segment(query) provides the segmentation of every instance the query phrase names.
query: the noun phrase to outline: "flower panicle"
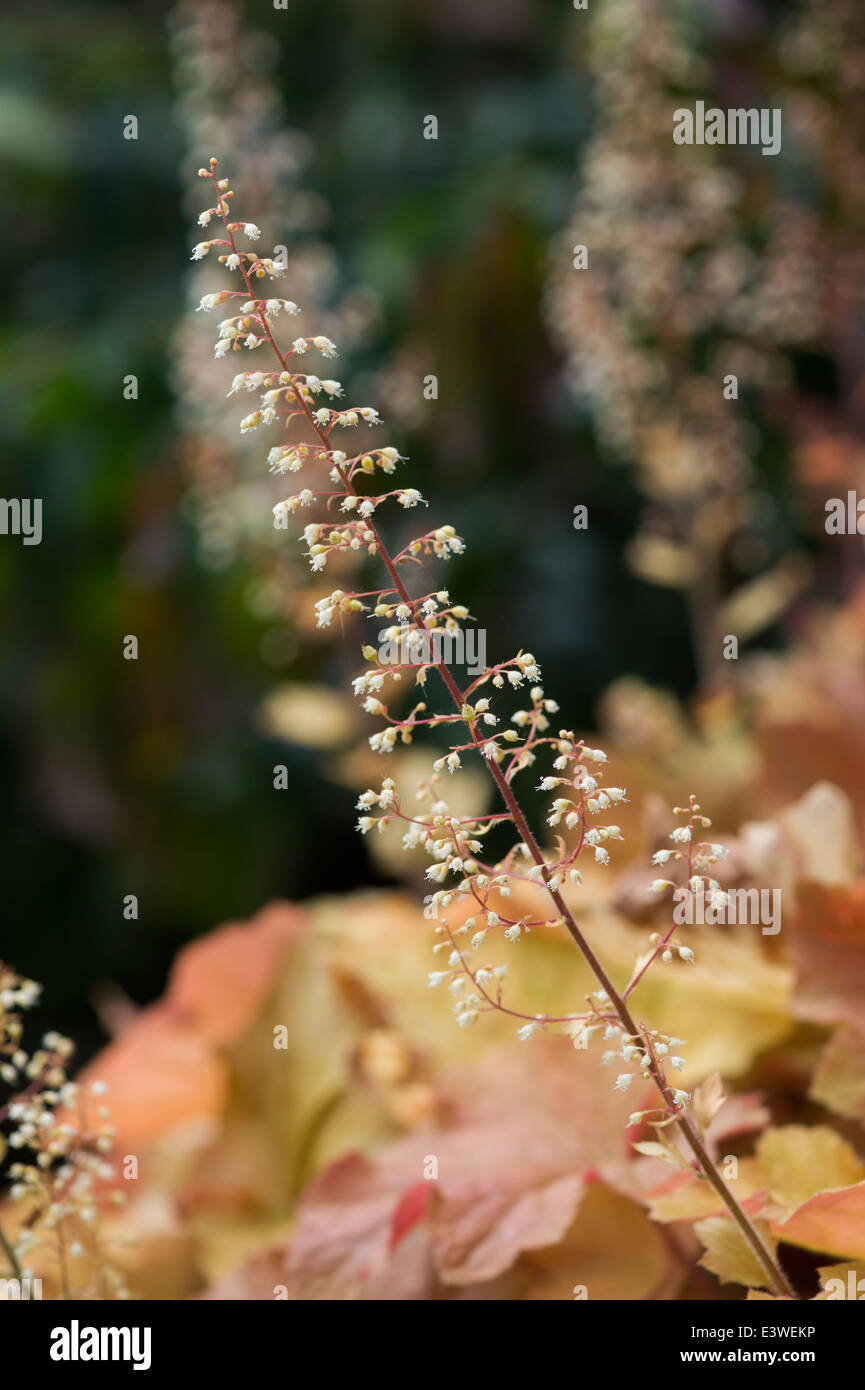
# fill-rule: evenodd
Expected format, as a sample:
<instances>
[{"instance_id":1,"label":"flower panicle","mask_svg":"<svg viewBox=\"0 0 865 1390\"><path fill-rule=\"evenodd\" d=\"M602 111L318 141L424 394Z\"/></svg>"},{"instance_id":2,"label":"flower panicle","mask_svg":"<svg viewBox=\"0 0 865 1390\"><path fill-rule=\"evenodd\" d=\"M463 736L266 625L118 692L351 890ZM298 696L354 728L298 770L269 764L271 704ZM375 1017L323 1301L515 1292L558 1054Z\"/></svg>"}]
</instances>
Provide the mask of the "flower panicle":
<instances>
[{"instance_id":1,"label":"flower panicle","mask_svg":"<svg viewBox=\"0 0 865 1390\"><path fill-rule=\"evenodd\" d=\"M85 1086L69 1078L69 1066L75 1050L72 1040L54 1031L46 1032L37 1048L26 1047L22 1014L38 1003L41 987L0 961L0 1088L0 1123L5 1122L11 1159L8 1168L14 1234L0 1230L0 1264L5 1254L9 1275L20 1281L55 1277L63 1297L127 1299L130 1295L124 1277L108 1257L100 1224L107 1208L124 1202L112 1156L116 1137L105 1095L108 1086L98 1081Z\"/></svg>"},{"instance_id":2,"label":"flower panicle","mask_svg":"<svg viewBox=\"0 0 865 1390\"><path fill-rule=\"evenodd\" d=\"M212 184L215 202L200 217L202 227L218 219L225 233L193 248L195 260L216 250L219 262L243 282L243 288L206 294L198 307L206 312L237 298L240 311L218 324L216 356L269 345L278 362L275 370L246 370L234 375L229 394L259 393L259 404L239 423L243 433L273 426L290 435L270 447L266 464L277 476L317 468L326 471L328 486L308 486L274 505L274 525L284 528L294 513L317 506L326 516L306 523L302 532L312 570L319 572L345 551L382 557L393 584L365 593L338 588L316 602L317 625L328 628L336 617L362 614L385 625L377 646L362 644L366 668L352 683L364 710L384 724L368 738L371 749L384 755L411 743L418 729L464 731L433 764L431 775L417 790L417 807L405 808L392 778L360 795L358 829L364 835L402 822L404 849L424 851L431 860L426 875L434 890L427 898L427 915L437 920L435 954L445 954L448 968L431 972L430 985L448 983L458 1024L468 1026L483 1013L500 1009L516 1018L521 1040L553 1026L570 1034L579 1048L600 1029L607 1039L618 1038L625 1062L638 1055L644 1072L660 1064L670 1047L658 1036L650 1048L622 1027L605 991L588 999L585 1011L553 1019L509 1008L502 999L507 963L474 959L492 934L511 946L533 931L564 925L559 891L581 884L580 856L588 852L601 867L611 863L611 846L623 836L607 815L627 799L626 788L604 784L605 753L551 722L560 709L540 683L542 670L528 651L484 668L461 690L438 649L460 637L470 614L442 588L411 596L399 575L406 565L463 554L463 541L447 523L426 531L390 556L376 527L379 510L389 501L406 510L428 505L418 489L398 486L376 494L368 489L377 474L391 476L405 459L394 445L377 443L354 453L342 443L342 431L382 424L375 408L337 405L344 393L340 381L311 374L295 360L315 350L326 359L338 355L335 343L320 335L297 337L281 347L276 338L277 321L303 312L292 299L255 295L254 280L275 276L273 261L237 247L238 236L259 238L257 225L231 219L232 190L214 160L198 174ZM527 841L511 807L487 817L456 817L440 785L478 754L509 790L514 778L546 754L551 770L536 785L541 793L555 793L546 823L559 831L555 852L541 852ZM425 690L430 671L441 674L455 705L452 710L434 711L423 698L405 709L406 679ZM485 854L485 840L506 825L515 837L507 852L491 861ZM527 698L510 711L499 709L500 699L527 689ZM295 439L295 422L305 424L312 438Z\"/></svg>"},{"instance_id":3,"label":"flower panicle","mask_svg":"<svg viewBox=\"0 0 865 1390\"><path fill-rule=\"evenodd\" d=\"M213 158L198 174L213 185L214 203L202 213L202 226L218 218L225 234L193 248L194 260L217 248L219 261L242 281L243 289L206 295L198 307L205 310L239 297L240 312L219 324L215 356L267 346L276 360L276 369L235 374L229 394L259 391L259 406L241 420L242 432L280 426L290 437L271 446L266 463L279 476L313 466L325 470L329 487L310 486L274 505L274 525L283 528L297 511L317 505L326 515L306 524L302 533L313 572L358 553L380 559L388 582L369 592L336 589L315 604L318 625L358 613L387 624L376 645L361 645L366 668L353 682L354 693L384 725L369 737L370 748L384 756L412 740L417 728L462 730L417 789L417 806L405 807L392 777L359 796L359 831L383 833L394 821L402 823L404 848L425 851L431 861L426 876L435 889L426 899L425 915L434 920L439 969L430 973L430 986L447 986L458 1025L468 1027L493 1010L514 1019L523 1042L551 1027L569 1034L579 1049L599 1034L612 1045L600 1060L622 1065L614 1086L623 1091L637 1078L657 1091L660 1105L632 1113L630 1124L677 1125L701 1175L714 1187L765 1268L771 1287L793 1297L783 1272L711 1162L698 1121L691 1118L689 1093L671 1083L666 1072L683 1068L682 1041L635 1022L627 1000L658 956L669 965L676 942L654 942L624 993L618 993L563 896L582 881L578 860L588 850L603 868L622 831L606 817L627 798L626 789L605 783L606 754L551 723L559 708L545 693L534 654L522 650L507 661L476 668L468 685L460 687L443 645L459 637L470 615L444 588L413 596L402 577L409 566L463 554L464 544L451 525L434 526L392 554L378 531L379 512L387 503L408 510L427 503L415 488L395 487L376 495L370 488L378 473L390 476L404 460L394 445L375 445L350 452L343 431L382 424L374 407L342 405L343 385L296 365L311 352L326 360L337 356L336 344L322 335L299 336L283 346L277 341L278 319L301 313L295 301L256 296L253 282L280 274L278 262L237 247L239 235L258 240L258 225L230 219L231 190ZM508 962L485 954L491 941L512 946L533 931L567 929L600 985L579 1012L556 1017L519 1011L503 999ZM481 817L454 815L441 785L463 767L466 756L478 756L496 784L504 809ZM546 822L557 831L554 850L541 848L511 788L516 775L534 766L540 755L550 762L536 789L555 794ZM673 844L687 844L689 883L713 862L712 846L691 843L700 813L692 797L688 825L673 833ZM424 692L430 670L440 678L453 706L440 712L418 699L407 712L403 704L407 676ZM484 844L493 831L512 838L504 855L488 855ZM502 702L527 688L528 696L515 711ZM679 958L689 962L688 947L676 946ZM307 433L301 442L294 437L298 423Z\"/></svg>"}]
</instances>

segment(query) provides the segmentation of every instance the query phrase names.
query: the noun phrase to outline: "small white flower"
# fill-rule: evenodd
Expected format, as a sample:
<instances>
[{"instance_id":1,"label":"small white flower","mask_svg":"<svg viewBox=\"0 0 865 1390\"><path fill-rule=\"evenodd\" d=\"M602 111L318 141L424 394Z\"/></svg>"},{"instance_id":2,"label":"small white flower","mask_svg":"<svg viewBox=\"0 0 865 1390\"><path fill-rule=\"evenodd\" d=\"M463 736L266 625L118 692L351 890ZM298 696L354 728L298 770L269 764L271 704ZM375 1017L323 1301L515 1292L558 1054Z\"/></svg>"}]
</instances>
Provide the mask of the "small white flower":
<instances>
[{"instance_id":1,"label":"small white flower","mask_svg":"<svg viewBox=\"0 0 865 1390\"><path fill-rule=\"evenodd\" d=\"M312 339L314 346L326 357L335 357L339 355L335 344L328 338L319 334Z\"/></svg>"}]
</instances>

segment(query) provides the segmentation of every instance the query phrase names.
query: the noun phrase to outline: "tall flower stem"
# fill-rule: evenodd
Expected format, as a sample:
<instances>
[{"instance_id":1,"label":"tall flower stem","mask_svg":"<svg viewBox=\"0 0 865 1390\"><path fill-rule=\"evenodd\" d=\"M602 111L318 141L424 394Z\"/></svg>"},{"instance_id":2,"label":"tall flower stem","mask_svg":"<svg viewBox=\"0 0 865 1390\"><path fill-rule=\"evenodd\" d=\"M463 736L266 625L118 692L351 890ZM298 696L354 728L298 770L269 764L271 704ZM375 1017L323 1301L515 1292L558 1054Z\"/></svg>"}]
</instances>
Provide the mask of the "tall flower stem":
<instances>
[{"instance_id":1,"label":"tall flower stem","mask_svg":"<svg viewBox=\"0 0 865 1390\"><path fill-rule=\"evenodd\" d=\"M628 1035L634 1038L645 1036L583 933L558 889L550 886L544 856L509 783L498 765L482 755L482 744L474 723L466 722L472 739L490 772L524 846L545 879L544 885L573 941L596 978ZM675 1119L679 1132L691 1150L702 1173L728 1211L767 1276L768 1285L778 1296L798 1298L780 1265L716 1169L696 1128L684 1112ZM238 252L229 222L227 205L213 164L208 172L215 189L216 204L232 253L238 256L239 268L264 333L284 373L296 379L276 341L245 264ZM397 566L371 517L366 523L374 539L375 553L381 558L397 595L412 611L418 627L428 633L431 629L406 589ZM678 1108L651 1047L646 1047L650 1060L648 1071L667 1108L674 1113ZM293 395L325 451L331 452L330 438L314 418L313 412L302 392L295 387ZM464 696L446 663L435 665L458 711L463 709ZM339 478L349 495L358 495L344 467L335 465Z\"/></svg>"}]
</instances>

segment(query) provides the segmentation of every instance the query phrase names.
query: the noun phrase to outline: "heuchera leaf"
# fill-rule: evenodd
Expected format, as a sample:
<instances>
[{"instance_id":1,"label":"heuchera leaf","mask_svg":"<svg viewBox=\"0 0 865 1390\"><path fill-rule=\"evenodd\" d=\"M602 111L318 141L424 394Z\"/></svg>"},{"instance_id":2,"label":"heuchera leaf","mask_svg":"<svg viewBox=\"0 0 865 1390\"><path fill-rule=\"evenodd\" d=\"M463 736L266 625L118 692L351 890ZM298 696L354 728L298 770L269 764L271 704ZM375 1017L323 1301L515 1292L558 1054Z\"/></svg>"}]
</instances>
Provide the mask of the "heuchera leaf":
<instances>
[{"instance_id":1,"label":"heuchera leaf","mask_svg":"<svg viewBox=\"0 0 865 1390\"><path fill-rule=\"evenodd\" d=\"M460 1070L441 1084L446 1124L393 1142L368 1159L352 1155L329 1166L306 1190L284 1261L291 1297L350 1297L382 1284L391 1257L423 1227L437 1280L445 1286L485 1285L512 1269L525 1253L557 1247L574 1225L585 1192L601 1177L621 1191L629 1187L629 1171L646 1160L630 1160L623 1127L633 1099L614 1092L605 1073L561 1038L536 1039L530 1050L518 1045Z\"/></svg>"},{"instance_id":2,"label":"heuchera leaf","mask_svg":"<svg viewBox=\"0 0 865 1390\"><path fill-rule=\"evenodd\" d=\"M798 980L793 1002L794 1011L802 1018L830 1025L845 1024L865 1032L865 879L850 887L828 887L812 882L801 884L797 893L797 908L791 933L785 944L797 972Z\"/></svg>"},{"instance_id":3,"label":"heuchera leaf","mask_svg":"<svg viewBox=\"0 0 865 1390\"><path fill-rule=\"evenodd\" d=\"M773 1200L785 1207L798 1208L817 1192L847 1187L865 1179L865 1167L849 1144L827 1126L790 1125L766 1130L757 1143L757 1158L763 1172L766 1186Z\"/></svg>"},{"instance_id":4,"label":"heuchera leaf","mask_svg":"<svg viewBox=\"0 0 865 1390\"><path fill-rule=\"evenodd\" d=\"M786 1220L772 1222L772 1230L779 1239L816 1251L821 1251L857 1259L865 1259L865 1181L850 1187L833 1191L818 1192L801 1206Z\"/></svg>"},{"instance_id":5,"label":"heuchera leaf","mask_svg":"<svg viewBox=\"0 0 865 1390\"><path fill-rule=\"evenodd\" d=\"M812 1078L809 1095L836 1113L865 1125L865 1035L851 1028L841 1028L835 1032L822 1053Z\"/></svg>"},{"instance_id":6,"label":"heuchera leaf","mask_svg":"<svg viewBox=\"0 0 865 1390\"><path fill-rule=\"evenodd\" d=\"M723 1085L720 1075L716 1072L710 1076L694 1090L692 1100L692 1110L701 1130L705 1131L724 1104L725 1098Z\"/></svg>"},{"instance_id":7,"label":"heuchera leaf","mask_svg":"<svg viewBox=\"0 0 865 1390\"><path fill-rule=\"evenodd\" d=\"M220 1051L250 1025L270 988L279 962L295 935L304 929L306 914L286 904L272 904L246 923L225 925L184 948L174 965L166 992L159 1002L141 1011L124 1032L89 1064L77 1078L84 1085L95 1079L108 1083L113 1121L121 1144L139 1146L177 1126L216 1118L225 1101L229 1075Z\"/></svg>"},{"instance_id":8,"label":"heuchera leaf","mask_svg":"<svg viewBox=\"0 0 865 1390\"><path fill-rule=\"evenodd\" d=\"M767 1275L761 1263L734 1222L729 1217L711 1217L696 1223L694 1230L707 1250L699 1263L711 1271L724 1283L736 1283L751 1288L761 1289L767 1287ZM768 1245L774 1249L773 1243L767 1237L763 1224L755 1222Z\"/></svg>"}]
</instances>

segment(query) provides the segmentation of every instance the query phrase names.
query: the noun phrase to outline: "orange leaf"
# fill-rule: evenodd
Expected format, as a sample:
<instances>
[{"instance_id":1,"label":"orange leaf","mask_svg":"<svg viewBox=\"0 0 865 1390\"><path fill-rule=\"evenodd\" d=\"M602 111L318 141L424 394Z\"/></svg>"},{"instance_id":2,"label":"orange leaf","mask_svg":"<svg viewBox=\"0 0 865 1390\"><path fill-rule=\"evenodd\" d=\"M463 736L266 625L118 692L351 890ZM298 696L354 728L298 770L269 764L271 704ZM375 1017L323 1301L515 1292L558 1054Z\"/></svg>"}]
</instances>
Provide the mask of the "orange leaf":
<instances>
[{"instance_id":1,"label":"orange leaf","mask_svg":"<svg viewBox=\"0 0 865 1390\"><path fill-rule=\"evenodd\" d=\"M849 1187L817 1193L796 1210L787 1220L772 1222L771 1229L778 1239L812 1250L865 1260L865 1181Z\"/></svg>"}]
</instances>

